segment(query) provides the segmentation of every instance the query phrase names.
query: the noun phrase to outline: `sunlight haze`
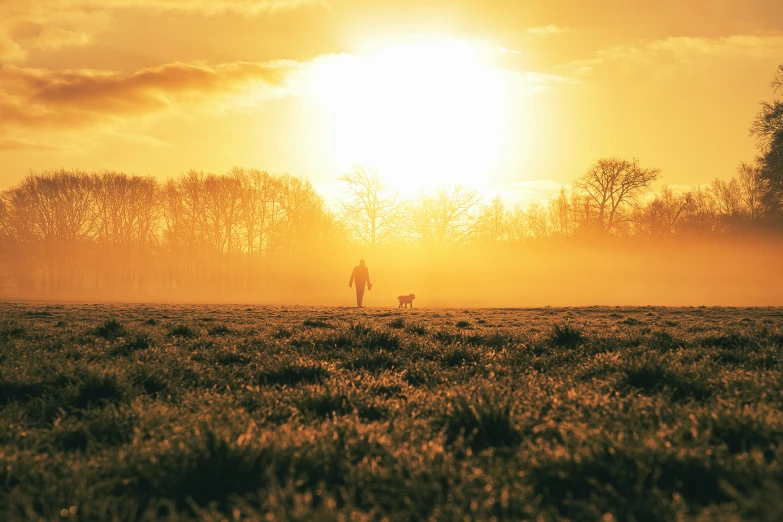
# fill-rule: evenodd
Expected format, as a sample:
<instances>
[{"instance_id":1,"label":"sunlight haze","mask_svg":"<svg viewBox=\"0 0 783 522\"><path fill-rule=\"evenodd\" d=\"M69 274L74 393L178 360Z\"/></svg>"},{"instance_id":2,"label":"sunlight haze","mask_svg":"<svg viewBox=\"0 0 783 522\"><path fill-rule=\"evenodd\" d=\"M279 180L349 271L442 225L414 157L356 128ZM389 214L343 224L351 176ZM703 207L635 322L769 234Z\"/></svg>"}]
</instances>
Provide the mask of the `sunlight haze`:
<instances>
[{"instance_id":1,"label":"sunlight haze","mask_svg":"<svg viewBox=\"0 0 783 522\"><path fill-rule=\"evenodd\" d=\"M457 1L392 2L308 1L225 2L142 0L76 2L49 0L38 2L3 2L0 6L0 84L4 85L0 111L0 187L10 187L28 171L52 168L113 169L167 180L191 168L222 172L236 165L306 177L325 190L355 162L374 167L399 190L411 193L427 183L454 182L471 183L488 195L501 194L511 202L545 198L603 156L637 157L662 169L667 184L691 187L731 176L738 162L752 159L755 151L747 130L783 51L783 6L773 1L646 2L632 7L616 0L555 2Z\"/></svg>"}]
</instances>

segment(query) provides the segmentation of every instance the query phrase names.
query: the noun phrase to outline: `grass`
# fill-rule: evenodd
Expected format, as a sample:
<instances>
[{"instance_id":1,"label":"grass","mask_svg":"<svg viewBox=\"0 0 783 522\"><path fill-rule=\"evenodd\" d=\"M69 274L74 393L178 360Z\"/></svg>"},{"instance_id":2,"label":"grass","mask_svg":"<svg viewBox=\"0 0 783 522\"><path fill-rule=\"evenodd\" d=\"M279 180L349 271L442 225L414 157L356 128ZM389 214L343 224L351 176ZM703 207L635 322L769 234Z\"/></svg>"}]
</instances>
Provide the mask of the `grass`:
<instances>
[{"instance_id":1,"label":"grass","mask_svg":"<svg viewBox=\"0 0 783 522\"><path fill-rule=\"evenodd\" d=\"M0 303L0 520L152 521L157 520L625 520L783 520L783 310L771 308L611 308L516 310L409 310L403 318L379 309L296 308L220 306L78 305Z\"/></svg>"},{"instance_id":2,"label":"grass","mask_svg":"<svg viewBox=\"0 0 783 522\"><path fill-rule=\"evenodd\" d=\"M123 337L128 334L125 328L117 319L109 319L94 329L94 333L97 337L101 337L108 340L114 340L118 338Z\"/></svg>"},{"instance_id":3,"label":"grass","mask_svg":"<svg viewBox=\"0 0 783 522\"><path fill-rule=\"evenodd\" d=\"M570 348L574 348L584 343L585 339L581 329L568 323L562 324L564 325L556 324L552 325L550 332L547 338L548 345L555 347Z\"/></svg>"},{"instance_id":4,"label":"grass","mask_svg":"<svg viewBox=\"0 0 783 522\"><path fill-rule=\"evenodd\" d=\"M188 339L197 338L198 334L194 329L189 326L185 325L178 325L171 328L168 333L170 337L178 337Z\"/></svg>"},{"instance_id":5,"label":"grass","mask_svg":"<svg viewBox=\"0 0 783 522\"><path fill-rule=\"evenodd\" d=\"M451 444L460 441L468 445L472 451L476 452L489 448L510 448L519 445L522 440L522 435L517 427L511 412L512 402L497 393L490 393L486 392L468 395L459 395L448 404L445 414L435 424L441 427L446 437L446 443Z\"/></svg>"},{"instance_id":6,"label":"grass","mask_svg":"<svg viewBox=\"0 0 783 522\"><path fill-rule=\"evenodd\" d=\"M303 383L321 383L329 374L328 370L319 365L310 363L301 363L293 362L274 367L259 373L258 378L258 383L265 385L283 385L294 386Z\"/></svg>"}]
</instances>

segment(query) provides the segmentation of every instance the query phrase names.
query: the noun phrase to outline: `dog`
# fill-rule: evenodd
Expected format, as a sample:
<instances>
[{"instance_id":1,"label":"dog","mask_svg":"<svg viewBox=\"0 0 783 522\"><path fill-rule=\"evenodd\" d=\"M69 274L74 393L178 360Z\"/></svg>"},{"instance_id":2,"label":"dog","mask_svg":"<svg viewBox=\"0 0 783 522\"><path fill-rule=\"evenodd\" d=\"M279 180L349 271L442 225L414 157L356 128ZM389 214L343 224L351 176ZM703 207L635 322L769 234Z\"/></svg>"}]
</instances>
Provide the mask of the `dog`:
<instances>
[{"instance_id":1,"label":"dog","mask_svg":"<svg viewBox=\"0 0 783 522\"><path fill-rule=\"evenodd\" d=\"M399 304L398 308L407 308L407 304L408 306L409 304L412 309L412 302L414 298L415 300L415 294L410 294L408 295L404 295L398 296Z\"/></svg>"}]
</instances>

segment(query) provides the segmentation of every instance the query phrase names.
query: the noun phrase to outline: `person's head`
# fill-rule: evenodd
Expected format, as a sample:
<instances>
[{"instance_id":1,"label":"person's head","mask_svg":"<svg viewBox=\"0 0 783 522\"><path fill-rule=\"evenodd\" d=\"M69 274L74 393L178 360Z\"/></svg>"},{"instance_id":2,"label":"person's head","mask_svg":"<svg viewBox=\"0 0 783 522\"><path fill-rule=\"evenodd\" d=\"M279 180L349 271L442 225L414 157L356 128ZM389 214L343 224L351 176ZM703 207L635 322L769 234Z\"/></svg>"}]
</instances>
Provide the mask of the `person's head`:
<instances>
[{"instance_id":1,"label":"person's head","mask_svg":"<svg viewBox=\"0 0 783 522\"><path fill-rule=\"evenodd\" d=\"M365 266L365 261L364 259L360 259L359 264L361 266Z\"/></svg>"}]
</instances>

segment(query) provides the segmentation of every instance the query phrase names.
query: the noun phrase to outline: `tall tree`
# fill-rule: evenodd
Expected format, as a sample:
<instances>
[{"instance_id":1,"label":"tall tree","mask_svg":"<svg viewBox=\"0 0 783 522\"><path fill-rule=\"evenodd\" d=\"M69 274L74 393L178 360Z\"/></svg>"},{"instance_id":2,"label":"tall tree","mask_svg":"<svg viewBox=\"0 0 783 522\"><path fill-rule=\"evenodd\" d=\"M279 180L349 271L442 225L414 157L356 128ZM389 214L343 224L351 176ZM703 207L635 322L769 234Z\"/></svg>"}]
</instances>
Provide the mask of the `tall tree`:
<instances>
[{"instance_id":1,"label":"tall tree","mask_svg":"<svg viewBox=\"0 0 783 522\"><path fill-rule=\"evenodd\" d=\"M660 173L659 169L652 168L646 169L641 167L636 159L631 161L614 158L599 159L575 184L587 197L591 212L596 214L594 228L603 233L610 233L616 228L618 224L629 219L627 208L633 204L639 196L649 189L651 185L658 177Z\"/></svg>"},{"instance_id":2,"label":"tall tree","mask_svg":"<svg viewBox=\"0 0 783 522\"><path fill-rule=\"evenodd\" d=\"M774 98L771 102L763 101L759 112L751 127L751 134L755 136L760 154L759 161L763 178L767 180L768 186L763 198L765 207L775 219L783 219L783 101ZM772 83L773 95L783 91L783 63L778 68Z\"/></svg>"},{"instance_id":3,"label":"tall tree","mask_svg":"<svg viewBox=\"0 0 783 522\"><path fill-rule=\"evenodd\" d=\"M343 204L343 211L345 223L355 238L373 248L389 238L393 231L394 218L397 211L397 203L396 198L388 194L383 182L375 171L356 166L353 171L338 179L348 184L349 196Z\"/></svg>"},{"instance_id":4,"label":"tall tree","mask_svg":"<svg viewBox=\"0 0 783 522\"><path fill-rule=\"evenodd\" d=\"M763 200L769 188L769 183L763 174L763 169L759 166L755 164L741 163L738 169L738 174L737 178L740 189L740 196L745 212L751 220L755 220L763 212Z\"/></svg>"},{"instance_id":5,"label":"tall tree","mask_svg":"<svg viewBox=\"0 0 783 522\"><path fill-rule=\"evenodd\" d=\"M32 206L27 192L18 187L0 193L0 259L8 265L17 290L22 293L27 294L36 290L35 269L40 261L39 237L36 232Z\"/></svg>"},{"instance_id":6,"label":"tall tree","mask_svg":"<svg viewBox=\"0 0 783 522\"><path fill-rule=\"evenodd\" d=\"M717 205L717 211L724 221L727 221L730 227L736 225L742 211L742 202L740 186L735 177L727 181L721 180L716 178L711 184L710 190Z\"/></svg>"},{"instance_id":7,"label":"tall tree","mask_svg":"<svg viewBox=\"0 0 783 522\"><path fill-rule=\"evenodd\" d=\"M85 248L92 238L96 219L94 209L94 177L83 172L58 170L34 175L30 174L22 181L18 188L22 193L22 197L31 210L30 215L36 235L42 242L45 273L44 285L47 290L57 292L74 290L81 286L84 266L79 261L85 257Z\"/></svg>"},{"instance_id":8,"label":"tall tree","mask_svg":"<svg viewBox=\"0 0 783 522\"><path fill-rule=\"evenodd\" d=\"M499 243L505 240L507 235L507 223L505 206L500 196L496 196L489 204L482 207L477 220L477 239L482 242L493 243Z\"/></svg>"},{"instance_id":9,"label":"tall tree","mask_svg":"<svg viewBox=\"0 0 783 522\"><path fill-rule=\"evenodd\" d=\"M678 194L667 186L663 186L659 193L655 195L654 199L638 211L635 216L636 229L641 233L665 239L674 235L679 224L687 211L692 205L692 198L690 194Z\"/></svg>"},{"instance_id":10,"label":"tall tree","mask_svg":"<svg viewBox=\"0 0 783 522\"><path fill-rule=\"evenodd\" d=\"M461 185L457 185L450 190L441 188L429 193L422 194L411 204L406 212L406 227L408 231L407 236L417 242L445 247L456 245L463 243L474 233L476 224L476 211L481 200L480 196L475 190L469 189Z\"/></svg>"}]
</instances>

